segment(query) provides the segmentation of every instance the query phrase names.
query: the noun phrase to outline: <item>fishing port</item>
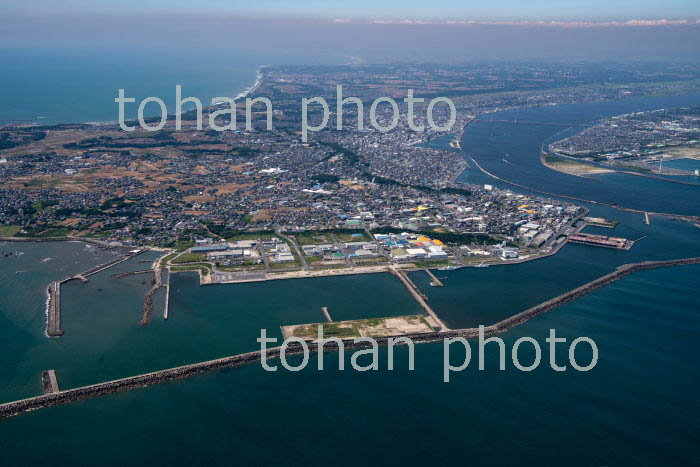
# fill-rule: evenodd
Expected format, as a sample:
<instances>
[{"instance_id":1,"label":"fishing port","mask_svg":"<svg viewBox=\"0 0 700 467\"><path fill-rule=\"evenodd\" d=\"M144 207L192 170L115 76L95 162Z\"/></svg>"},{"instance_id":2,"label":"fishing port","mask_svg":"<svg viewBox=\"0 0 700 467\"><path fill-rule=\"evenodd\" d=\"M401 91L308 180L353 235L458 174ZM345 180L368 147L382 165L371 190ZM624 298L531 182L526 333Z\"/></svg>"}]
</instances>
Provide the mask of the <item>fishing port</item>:
<instances>
[{"instance_id":1,"label":"fishing port","mask_svg":"<svg viewBox=\"0 0 700 467\"><path fill-rule=\"evenodd\" d=\"M47 320L46 329L47 336L56 338L65 335L61 327L61 309L60 290L62 284L72 280L79 280L84 283L88 282L88 277L98 273L135 257L149 250L145 249L138 249L132 251L125 255L120 256L107 262L89 269L83 272L69 277L59 281L52 282L48 288L48 296L46 316Z\"/></svg>"},{"instance_id":2,"label":"fishing port","mask_svg":"<svg viewBox=\"0 0 700 467\"><path fill-rule=\"evenodd\" d=\"M56 392L51 392L37 396L11 402L0 404L0 418L15 416L27 411L64 404L132 389L184 378L210 371L247 365L260 361L262 356L261 351L255 351L177 367ZM638 271L695 264L700 264L700 256L680 259L661 261L649 261L622 265L612 272L492 325L483 328L484 337L497 335L559 306L600 288L632 273ZM375 337L376 343L386 346L391 338L408 337L415 343L432 342L447 338L462 337L469 339L478 338L479 328L466 328L451 330ZM368 346L368 342L357 342L353 339L341 339L345 348L364 348ZM290 343L286 348L285 355L303 354L304 349L300 344ZM279 359L282 347L267 348L267 359ZM318 346L314 341L306 344L310 352L318 352ZM334 342L325 343L326 350L336 350L339 346Z\"/></svg>"}]
</instances>

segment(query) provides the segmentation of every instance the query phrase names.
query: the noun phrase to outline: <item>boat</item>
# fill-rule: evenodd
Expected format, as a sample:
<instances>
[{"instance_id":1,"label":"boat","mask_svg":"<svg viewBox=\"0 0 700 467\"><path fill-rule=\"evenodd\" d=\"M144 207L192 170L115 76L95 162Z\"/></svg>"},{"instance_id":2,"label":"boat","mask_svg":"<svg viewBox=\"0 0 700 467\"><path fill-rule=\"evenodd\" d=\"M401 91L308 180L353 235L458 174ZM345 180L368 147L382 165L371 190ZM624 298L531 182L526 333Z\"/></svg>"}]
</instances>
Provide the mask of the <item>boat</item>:
<instances>
[{"instance_id":1,"label":"boat","mask_svg":"<svg viewBox=\"0 0 700 467\"><path fill-rule=\"evenodd\" d=\"M489 265L484 262L480 263L481 264L474 266L478 268L482 268L489 267Z\"/></svg>"},{"instance_id":2,"label":"boat","mask_svg":"<svg viewBox=\"0 0 700 467\"><path fill-rule=\"evenodd\" d=\"M446 267L442 267L438 268L438 270L443 271L449 271L458 269L458 267L456 266L444 266Z\"/></svg>"}]
</instances>

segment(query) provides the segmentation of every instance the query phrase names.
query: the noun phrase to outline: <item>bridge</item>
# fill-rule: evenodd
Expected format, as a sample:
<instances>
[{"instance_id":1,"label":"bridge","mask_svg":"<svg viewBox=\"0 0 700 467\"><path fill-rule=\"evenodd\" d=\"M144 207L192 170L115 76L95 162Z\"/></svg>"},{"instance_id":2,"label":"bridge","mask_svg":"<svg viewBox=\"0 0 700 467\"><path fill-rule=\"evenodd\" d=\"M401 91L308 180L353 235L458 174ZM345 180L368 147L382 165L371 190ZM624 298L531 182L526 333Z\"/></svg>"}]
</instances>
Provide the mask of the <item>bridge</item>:
<instances>
[{"instance_id":1,"label":"bridge","mask_svg":"<svg viewBox=\"0 0 700 467\"><path fill-rule=\"evenodd\" d=\"M563 123L557 122L528 121L519 121L516 119L512 120L504 119L492 119L488 120L484 119L478 119L477 122L482 123L505 123L517 125L546 125L550 126L573 127L578 127L587 128L595 125L589 124Z\"/></svg>"}]
</instances>

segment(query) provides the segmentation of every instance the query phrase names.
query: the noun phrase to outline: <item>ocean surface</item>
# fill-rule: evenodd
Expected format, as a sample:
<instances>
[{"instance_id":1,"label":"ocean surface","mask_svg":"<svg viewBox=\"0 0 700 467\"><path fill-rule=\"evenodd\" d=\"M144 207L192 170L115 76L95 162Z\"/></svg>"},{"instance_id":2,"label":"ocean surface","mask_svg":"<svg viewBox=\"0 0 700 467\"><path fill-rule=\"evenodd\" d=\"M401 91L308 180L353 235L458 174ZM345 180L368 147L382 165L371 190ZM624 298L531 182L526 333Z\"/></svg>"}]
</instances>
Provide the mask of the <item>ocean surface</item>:
<instances>
[{"instance_id":1,"label":"ocean surface","mask_svg":"<svg viewBox=\"0 0 700 467\"><path fill-rule=\"evenodd\" d=\"M514 369L508 353L505 372L498 369L497 347L486 348L486 370L477 370L476 343L472 343L472 363L443 383L443 346L439 343L415 346L415 371L406 370L407 349L396 350L396 370L387 371L387 349L380 349L380 371L360 373L351 370L347 354L345 371L337 370L337 354L326 354L326 371L316 371L316 356L302 372L266 372L258 365L211 373L184 380L37 411L0 421L0 451L5 465L30 465L51 462L110 465L155 463L229 465L307 464L311 462L436 463L575 465L689 465L700 441L697 383L700 378L700 311L697 294L700 265L638 272L525 323L502 336L509 351L517 338L530 335L540 343L543 361L529 374ZM385 274L200 287L192 273L172 275L169 321L162 320L163 293L156 294L151 324L138 325L151 276L111 277L118 272L144 269L158 254L147 253L90 278L90 283L70 282L62 290L64 337L50 340L44 336L47 283L108 260L111 254L80 243L2 243L0 251L14 253L0 259L0 324L0 369L0 400L7 401L40 393L40 371L54 368L62 389L255 349L261 327L280 338L280 326L322 320L320 308L327 305L335 320L419 313L417 305L396 278ZM641 239L629 252L568 244L556 256L523 264L436 272L446 287L431 288L423 271L411 275L438 314L453 328L491 324L632 261L700 256L700 229L688 223L655 215L648 226L642 214L590 203L591 214L619 221L617 229L589 228L585 230ZM533 188L634 208L665 212L696 213L699 188L635 177L570 177L538 165L540 144L562 129L551 125L514 125L483 122L467 127L461 146L491 173ZM652 100L540 109L518 114L518 120L582 122L639 106L652 108L684 100ZM570 367L562 373L551 370L546 336L552 328L569 342L582 335L594 339L599 349L598 365L588 373L574 371L567 363L567 344L559 344L556 362ZM517 191L524 190L492 179L472 166L462 177L474 183L490 183ZM590 361L590 351L581 345L574 354L580 365ZM534 361L531 347L523 344L519 356L524 365ZM455 345L452 364L462 356Z\"/></svg>"},{"instance_id":2,"label":"ocean surface","mask_svg":"<svg viewBox=\"0 0 700 467\"><path fill-rule=\"evenodd\" d=\"M70 49L5 49L0 44L0 125L20 121L40 124L105 122L118 121L118 107L114 100L120 88L125 90L125 96L136 98L136 103L125 105L126 118L136 119L139 102L149 96L158 97L164 101L170 114L175 112L175 85L182 85L182 97L197 97L205 105L209 105L214 97L235 97L252 86L256 80L256 73L261 65L288 64L338 64L347 61L346 57L325 55L260 53L234 47L225 51L211 51L204 48L196 50L160 50L144 47L138 50ZM144 110L145 116L160 116L158 104L149 104Z\"/></svg>"}]
</instances>

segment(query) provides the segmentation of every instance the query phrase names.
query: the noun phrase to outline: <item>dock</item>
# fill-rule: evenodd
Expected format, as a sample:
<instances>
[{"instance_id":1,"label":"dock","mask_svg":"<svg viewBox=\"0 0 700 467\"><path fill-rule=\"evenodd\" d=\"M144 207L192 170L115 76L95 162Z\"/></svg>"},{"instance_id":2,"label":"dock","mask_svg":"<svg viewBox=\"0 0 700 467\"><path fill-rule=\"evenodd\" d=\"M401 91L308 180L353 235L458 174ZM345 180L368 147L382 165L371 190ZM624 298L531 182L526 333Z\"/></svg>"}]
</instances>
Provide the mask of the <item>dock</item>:
<instances>
[{"instance_id":1,"label":"dock","mask_svg":"<svg viewBox=\"0 0 700 467\"><path fill-rule=\"evenodd\" d=\"M430 286L437 286L441 287L445 285L427 268L423 270L430 276L431 280Z\"/></svg>"},{"instance_id":2,"label":"dock","mask_svg":"<svg viewBox=\"0 0 700 467\"><path fill-rule=\"evenodd\" d=\"M628 250L633 246L635 242L625 238L613 237L609 237L600 235L580 233L568 235L568 241L572 243L576 243L593 246L623 250Z\"/></svg>"},{"instance_id":3,"label":"dock","mask_svg":"<svg viewBox=\"0 0 700 467\"><path fill-rule=\"evenodd\" d=\"M322 307L322 311L326 319L329 323L332 322L333 322L330 315L328 311L328 307L324 307L326 306Z\"/></svg>"}]
</instances>

